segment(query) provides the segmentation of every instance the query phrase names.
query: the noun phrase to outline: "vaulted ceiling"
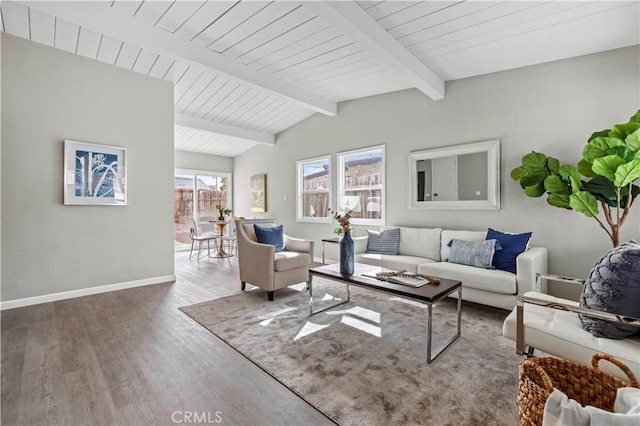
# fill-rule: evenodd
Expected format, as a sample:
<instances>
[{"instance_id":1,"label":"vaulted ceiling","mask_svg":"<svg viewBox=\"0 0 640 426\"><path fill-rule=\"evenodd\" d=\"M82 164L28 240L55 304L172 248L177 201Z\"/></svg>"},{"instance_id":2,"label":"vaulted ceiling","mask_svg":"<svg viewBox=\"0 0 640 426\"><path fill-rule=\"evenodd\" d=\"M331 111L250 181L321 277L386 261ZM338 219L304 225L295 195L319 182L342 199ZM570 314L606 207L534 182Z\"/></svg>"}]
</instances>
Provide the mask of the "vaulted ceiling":
<instances>
[{"instance_id":1,"label":"vaulted ceiling","mask_svg":"<svg viewBox=\"0 0 640 426\"><path fill-rule=\"evenodd\" d=\"M175 88L175 149L233 157L257 144L274 144L276 134L315 113L336 115L338 102L415 87L435 101L446 96L443 82L627 46L640 44L640 2L470 1L352 1L334 2L250 1L183 1L117 0L61 2L1 1L1 31L173 83Z\"/></svg>"}]
</instances>

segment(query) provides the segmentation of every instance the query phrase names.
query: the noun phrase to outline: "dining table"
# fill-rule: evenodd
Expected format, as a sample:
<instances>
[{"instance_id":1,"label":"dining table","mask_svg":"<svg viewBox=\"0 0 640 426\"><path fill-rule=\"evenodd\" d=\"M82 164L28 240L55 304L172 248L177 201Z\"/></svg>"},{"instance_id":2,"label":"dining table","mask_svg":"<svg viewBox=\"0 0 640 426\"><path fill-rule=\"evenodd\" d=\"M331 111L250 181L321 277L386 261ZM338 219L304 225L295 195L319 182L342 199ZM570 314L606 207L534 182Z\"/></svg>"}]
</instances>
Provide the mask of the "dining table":
<instances>
[{"instance_id":1,"label":"dining table","mask_svg":"<svg viewBox=\"0 0 640 426\"><path fill-rule=\"evenodd\" d=\"M219 240L216 252L217 254L210 256L216 258L228 258L234 255L226 252L224 248L224 241L222 237L224 236L225 229L229 221L223 220L213 220L209 222L216 225L218 232L219 236Z\"/></svg>"}]
</instances>

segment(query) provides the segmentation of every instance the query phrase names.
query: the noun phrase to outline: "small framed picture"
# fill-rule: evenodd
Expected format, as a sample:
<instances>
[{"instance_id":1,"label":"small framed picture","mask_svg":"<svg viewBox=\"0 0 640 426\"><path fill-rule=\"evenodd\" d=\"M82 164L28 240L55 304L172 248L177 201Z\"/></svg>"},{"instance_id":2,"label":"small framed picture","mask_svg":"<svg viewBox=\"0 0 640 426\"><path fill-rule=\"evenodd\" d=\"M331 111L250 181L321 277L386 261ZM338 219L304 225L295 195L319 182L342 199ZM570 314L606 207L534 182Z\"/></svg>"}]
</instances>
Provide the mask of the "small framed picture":
<instances>
[{"instance_id":1,"label":"small framed picture","mask_svg":"<svg viewBox=\"0 0 640 426\"><path fill-rule=\"evenodd\" d=\"M251 176L250 181L250 193L251 199L250 212L266 212L266 174L259 174Z\"/></svg>"},{"instance_id":2,"label":"small framed picture","mask_svg":"<svg viewBox=\"0 0 640 426\"><path fill-rule=\"evenodd\" d=\"M126 159L126 148L64 140L64 205L95 205L124 206L127 202Z\"/></svg>"}]
</instances>

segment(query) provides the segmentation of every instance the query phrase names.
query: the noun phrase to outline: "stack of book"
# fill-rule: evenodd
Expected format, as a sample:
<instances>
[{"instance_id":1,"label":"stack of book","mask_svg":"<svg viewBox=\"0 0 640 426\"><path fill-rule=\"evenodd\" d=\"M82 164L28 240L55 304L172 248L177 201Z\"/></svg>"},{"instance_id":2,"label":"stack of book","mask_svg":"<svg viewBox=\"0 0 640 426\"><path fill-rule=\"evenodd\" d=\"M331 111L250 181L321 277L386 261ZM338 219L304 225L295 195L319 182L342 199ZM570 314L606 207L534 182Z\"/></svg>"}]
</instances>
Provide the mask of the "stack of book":
<instances>
[{"instance_id":1,"label":"stack of book","mask_svg":"<svg viewBox=\"0 0 640 426\"><path fill-rule=\"evenodd\" d=\"M408 272L404 269L399 271L382 272L367 274L363 274L380 280L413 287L420 287L426 284L439 284L440 280L434 277Z\"/></svg>"}]
</instances>

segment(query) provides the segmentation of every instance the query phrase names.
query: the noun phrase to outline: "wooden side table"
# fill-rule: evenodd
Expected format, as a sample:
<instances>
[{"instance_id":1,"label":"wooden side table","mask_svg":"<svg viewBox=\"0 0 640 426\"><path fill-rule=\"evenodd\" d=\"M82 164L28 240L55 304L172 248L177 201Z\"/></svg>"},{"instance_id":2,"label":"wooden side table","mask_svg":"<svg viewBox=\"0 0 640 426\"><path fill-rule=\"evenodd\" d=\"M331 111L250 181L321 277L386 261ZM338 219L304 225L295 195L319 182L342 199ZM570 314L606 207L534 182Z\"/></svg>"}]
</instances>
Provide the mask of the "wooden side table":
<instances>
[{"instance_id":1,"label":"wooden side table","mask_svg":"<svg viewBox=\"0 0 640 426\"><path fill-rule=\"evenodd\" d=\"M339 240L337 237L333 237L331 238L325 238L321 240L322 242L322 263L323 265L326 264L325 261L325 243L335 244L339 244Z\"/></svg>"}]
</instances>

